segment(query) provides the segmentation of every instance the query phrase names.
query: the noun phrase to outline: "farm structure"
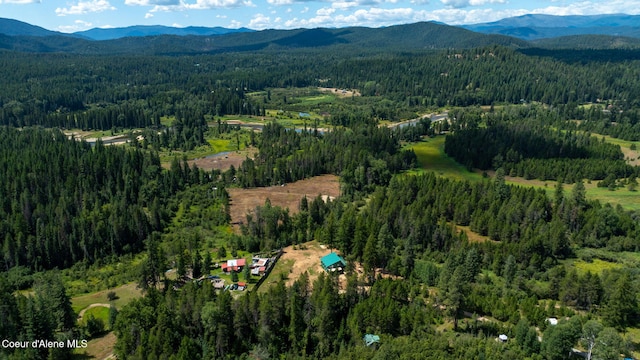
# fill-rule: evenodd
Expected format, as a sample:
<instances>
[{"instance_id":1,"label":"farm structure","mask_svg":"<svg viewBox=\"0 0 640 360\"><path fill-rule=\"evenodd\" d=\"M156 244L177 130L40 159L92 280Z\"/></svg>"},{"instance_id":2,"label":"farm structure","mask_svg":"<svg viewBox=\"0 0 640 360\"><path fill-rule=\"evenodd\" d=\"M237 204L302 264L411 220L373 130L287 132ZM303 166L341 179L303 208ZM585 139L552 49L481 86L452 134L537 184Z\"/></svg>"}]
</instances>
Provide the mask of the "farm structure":
<instances>
[{"instance_id":1,"label":"farm structure","mask_svg":"<svg viewBox=\"0 0 640 360\"><path fill-rule=\"evenodd\" d=\"M252 260L251 271L251 275L260 276L264 275L268 266L269 266L270 259L268 258L253 257Z\"/></svg>"},{"instance_id":2,"label":"farm structure","mask_svg":"<svg viewBox=\"0 0 640 360\"><path fill-rule=\"evenodd\" d=\"M226 262L221 264L221 268L223 272L229 273L233 271L236 272L240 272L246 265L246 259L231 259L226 261Z\"/></svg>"},{"instance_id":3,"label":"farm structure","mask_svg":"<svg viewBox=\"0 0 640 360\"><path fill-rule=\"evenodd\" d=\"M336 253L332 252L331 253L321 258L321 264L323 268L326 272L336 272L334 271L342 272L346 265L346 261L340 256Z\"/></svg>"}]
</instances>

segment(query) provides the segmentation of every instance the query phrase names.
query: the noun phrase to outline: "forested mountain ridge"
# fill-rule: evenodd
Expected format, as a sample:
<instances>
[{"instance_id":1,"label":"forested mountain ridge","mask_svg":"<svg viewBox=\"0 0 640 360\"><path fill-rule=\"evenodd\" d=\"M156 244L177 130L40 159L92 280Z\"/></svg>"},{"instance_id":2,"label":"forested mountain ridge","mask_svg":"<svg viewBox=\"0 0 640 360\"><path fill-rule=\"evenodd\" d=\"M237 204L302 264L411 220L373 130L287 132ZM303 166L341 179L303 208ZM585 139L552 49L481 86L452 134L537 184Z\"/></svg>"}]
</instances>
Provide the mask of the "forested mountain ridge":
<instances>
[{"instance_id":1,"label":"forested mountain ridge","mask_svg":"<svg viewBox=\"0 0 640 360\"><path fill-rule=\"evenodd\" d=\"M104 321L117 337L114 353L122 359L171 358L307 358L563 359L575 348L594 346L594 358L614 359L632 353L640 317L638 302L640 233L639 212L591 200L589 180L612 183L608 190L636 199L638 168L627 162L619 146L587 132L640 139L640 66L634 51L544 50L492 45L469 49L430 49L387 51L415 45L409 39L394 49L391 41L408 32L438 38L449 33L449 27L425 23L409 27L297 30L228 35L249 41L239 49L223 37L210 37L209 49L230 45L218 54L188 53L202 37L159 36L146 38L153 45L148 53L118 54L118 45L131 50L144 39L130 38L103 42L56 37L44 38L37 46L50 46L46 38L72 49L111 46L115 55L0 51L0 304L0 340L95 338L94 322L76 322L64 285L84 289L73 294L109 289L134 279L146 293L141 299L115 302ZM346 260L345 277L319 270L299 277L287 268L272 273L255 292L259 276L243 273L224 274L213 266L230 259L246 258L290 246L304 251L310 239L340 253ZM248 211L238 233L231 230L229 208L238 202L227 191L268 185L288 195L291 182L321 174L339 176L340 198L302 198L295 212L266 202ZM425 156L414 148L439 142L451 157L470 167L485 168L488 174L468 173L474 180L449 180L429 167L447 156ZM68 359L71 349L1 349L0 358ZM236 155L244 160L228 168L204 171L190 164L209 154ZM70 140L71 132L105 136L110 132L129 139L128 145L114 146ZM216 290L206 276L236 283L241 275L252 291ZM549 181L536 187L508 185L507 174ZM260 131L241 129L230 121L260 122ZM362 342L364 334L379 334L381 343L367 348ZM388 128L389 123L420 117L418 124ZM450 116L431 123L427 114L444 111ZM363 34L360 48L349 48L359 34ZM560 319L556 328L545 320L550 316ZM499 334L508 334L508 342L495 341ZM248 146L253 152L235 153Z\"/></svg>"},{"instance_id":2,"label":"forested mountain ridge","mask_svg":"<svg viewBox=\"0 0 640 360\"><path fill-rule=\"evenodd\" d=\"M120 28L95 28L88 30L76 32L72 34L95 40L109 40L127 37L140 37L164 35L178 35L182 36L191 35L202 36L221 35L229 33L244 32L250 32L254 30L243 28L234 29L219 27L201 27L195 26L183 27L172 27L156 25L157 26L145 26L139 25Z\"/></svg>"},{"instance_id":3,"label":"forested mountain ridge","mask_svg":"<svg viewBox=\"0 0 640 360\"><path fill-rule=\"evenodd\" d=\"M64 35L61 33L45 29L41 27L33 25L20 21L12 19L4 18L0 18L0 34L3 34L13 36L21 35L24 36L45 36Z\"/></svg>"},{"instance_id":4,"label":"forested mountain ridge","mask_svg":"<svg viewBox=\"0 0 640 360\"><path fill-rule=\"evenodd\" d=\"M164 35L149 37L131 37L101 41L92 41L64 35L60 38L52 37L42 38L38 36L33 37L25 33L16 38L0 36L0 49L33 52L62 52L88 54L183 54L233 52L314 48L339 49L384 50L406 51L424 49L467 48L497 44L505 46L523 47L528 46L524 41L500 35L485 35L451 26L427 22L393 26L385 28L368 28L354 27L338 29L324 29L266 30L255 32L241 32L210 36L188 36Z\"/></svg>"},{"instance_id":5,"label":"forested mountain ridge","mask_svg":"<svg viewBox=\"0 0 640 360\"><path fill-rule=\"evenodd\" d=\"M460 27L486 34L499 34L511 36L526 40L531 40L560 37L574 35L608 35L640 38L640 15L613 14L582 16L561 16L538 14L529 14L516 17L507 18L494 22L464 25Z\"/></svg>"}]
</instances>

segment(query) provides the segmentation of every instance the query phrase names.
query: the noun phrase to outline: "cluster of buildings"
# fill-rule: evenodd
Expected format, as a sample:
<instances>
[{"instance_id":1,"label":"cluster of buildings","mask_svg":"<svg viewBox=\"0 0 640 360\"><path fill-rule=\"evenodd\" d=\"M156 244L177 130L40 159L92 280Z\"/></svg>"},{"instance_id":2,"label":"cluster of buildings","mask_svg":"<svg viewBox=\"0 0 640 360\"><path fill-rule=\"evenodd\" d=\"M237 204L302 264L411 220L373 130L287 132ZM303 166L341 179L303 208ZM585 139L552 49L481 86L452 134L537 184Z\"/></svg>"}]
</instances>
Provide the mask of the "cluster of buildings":
<instances>
[{"instance_id":1,"label":"cluster of buildings","mask_svg":"<svg viewBox=\"0 0 640 360\"><path fill-rule=\"evenodd\" d=\"M275 259L257 256L253 256L250 264L247 264L247 259L242 258L236 259L230 259L219 264L220 269L226 274L237 273L243 272L246 267L249 267L251 275L260 277L264 276L275 263ZM216 275L211 275L206 278L210 280L215 289L222 290L233 290L244 291L247 287L247 282L239 282L231 284L225 284L225 280Z\"/></svg>"}]
</instances>

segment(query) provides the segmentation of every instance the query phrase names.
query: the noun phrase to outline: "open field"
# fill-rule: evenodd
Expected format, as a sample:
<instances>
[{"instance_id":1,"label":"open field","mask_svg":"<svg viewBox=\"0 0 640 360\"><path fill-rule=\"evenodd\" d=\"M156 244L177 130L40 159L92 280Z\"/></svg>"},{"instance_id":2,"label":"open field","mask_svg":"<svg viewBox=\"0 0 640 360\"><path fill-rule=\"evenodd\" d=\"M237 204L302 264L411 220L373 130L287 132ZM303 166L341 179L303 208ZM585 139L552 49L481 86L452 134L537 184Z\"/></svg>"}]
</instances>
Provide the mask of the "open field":
<instances>
[{"instance_id":1,"label":"open field","mask_svg":"<svg viewBox=\"0 0 640 360\"><path fill-rule=\"evenodd\" d=\"M454 225L457 231L461 231L465 233L469 242L472 243L481 243L489 241L490 242L496 242L495 240L491 240L488 236L484 236L477 233L471 230L469 226Z\"/></svg>"},{"instance_id":2,"label":"open field","mask_svg":"<svg viewBox=\"0 0 640 360\"><path fill-rule=\"evenodd\" d=\"M228 170L232 165L237 169L247 157L253 158L257 152L256 148L251 147L240 151L225 151L188 161L189 165L196 165L198 168L209 171L216 169L223 171Z\"/></svg>"},{"instance_id":3,"label":"open field","mask_svg":"<svg viewBox=\"0 0 640 360\"><path fill-rule=\"evenodd\" d=\"M623 266L620 264L611 262L598 259L594 259L590 262L582 260L576 260L571 262L571 265L577 269L578 273L583 274L589 272L600 275L603 271L608 270L620 269Z\"/></svg>"},{"instance_id":4,"label":"open field","mask_svg":"<svg viewBox=\"0 0 640 360\"><path fill-rule=\"evenodd\" d=\"M588 199L600 201L602 203L609 203L614 206L619 205L624 209L629 210L640 210L640 192L636 191L630 191L626 188L618 188L613 191L607 188L597 187L597 181L589 183L589 182L584 183ZM528 180L522 178L505 176L505 180L508 184L515 185L535 187L544 189L550 196L554 190L556 183L555 181L544 181L532 179ZM570 194L573 184L563 184L566 197ZM488 173L492 176L492 171Z\"/></svg>"},{"instance_id":5,"label":"open field","mask_svg":"<svg viewBox=\"0 0 640 360\"><path fill-rule=\"evenodd\" d=\"M598 138L604 138L605 141L612 144L620 146L621 151L624 155L625 160L632 166L636 166L640 165L640 152L637 150L631 150L631 145L634 144L638 147L638 142L624 140L603 135L597 134L591 134Z\"/></svg>"},{"instance_id":6,"label":"open field","mask_svg":"<svg viewBox=\"0 0 640 360\"><path fill-rule=\"evenodd\" d=\"M76 357L74 358L83 359L95 359L99 360L110 359L116 359L113 355L113 349L117 340L115 335L113 332L109 332L101 337L92 339L93 340L88 341L87 348L83 349L79 349L75 351Z\"/></svg>"},{"instance_id":7,"label":"open field","mask_svg":"<svg viewBox=\"0 0 640 360\"><path fill-rule=\"evenodd\" d=\"M281 277L285 278L285 285L290 286L303 274L307 272L309 276L309 282L311 286L320 273L324 272L320 259L332 251L324 245L320 244L316 241L312 241L301 245L293 246L289 246L283 249L284 253L278 261L268 278L260 289L260 291L266 291L270 285L277 283ZM341 274L341 282L346 282L346 277Z\"/></svg>"},{"instance_id":8,"label":"open field","mask_svg":"<svg viewBox=\"0 0 640 360\"><path fill-rule=\"evenodd\" d=\"M101 319L106 327L108 323L109 313L110 304L100 303L95 303L97 304L92 304L88 307L82 310L78 315L78 322L85 323L88 317L92 316L96 319Z\"/></svg>"},{"instance_id":9,"label":"open field","mask_svg":"<svg viewBox=\"0 0 640 360\"><path fill-rule=\"evenodd\" d=\"M356 89L341 89L333 88L319 87L318 90L324 92L328 92L336 95L340 97L344 97L361 96L360 92Z\"/></svg>"},{"instance_id":10,"label":"open field","mask_svg":"<svg viewBox=\"0 0 640 360\"><path fill-rule=\"evenodd\" d=\"M421 142L408 145L416 154L421 167L420 169L410 171L407 173L420 173L424 171L433 171L442 176L459 180L480 181L484 178L479 171L471 172L444 153L444 137L436 137L427 139ZM640 191L630 191L625 188L618 188L614 191L604 188L597 187L597 181L584 183L588 199L598 200L602 203L609 203L615 206L619 205L628 210L640 210ZM554 190L556 182L552 180L544 181L533 179L528 180L524 178L505 176L506 184L532 187L544 189L550 196ZM637 151L630 150L629 147L632 142L606 137L605 139L621 145L626 158L630 156L637 163ZM571 192L572 184L565 184L564 188L567 195ZM495 171L486 171L490 178L494 176Z\"/></svg>"},{"instance_id":11,"label":"open field","mask_svg":"<svg viewBox=\"0 0 640 360\"><path fill-rule=\"evenodd\" d=\"M137 284L133 283L129 283L112 289L104 290L93 293L77 296L71 299L73 310L78 313L92 304L103 303L108 303L107 295L110 291L114 291L118 298L112 302L119 309L134 299L142 296L141 290L137 288Z\"/></svg>"},{"instance_id":12,"label":"open field","mask_svg":"<svg viewBox=\"0 0 640 360\"><path fill-rule=\"evenodd\" d=\"M330 198L334 198L340 195L340 186L338 177L334 175L322 175L312 178L298 181L293 183L289 183L284 186L272 186L268 187L244 189L236 188L229 188L228 191L230 195L231 204L230 209L231 221L236 227L245 221L247 213L251 213L258 206L263 206L267 197L270 201L272 206L279 206L285 208L289 208L290 214L297 213L300 199L307 195L307 199L312 199L319 195L326 196Z\"/></svg>"},{"instance_id":13,"label":"open field","mask_svg":"<svg viewBox=\"0 0 640 360\"><path fill-rule=\"evenodd\" d=\"M478 181L482 179L481 175L477 173L468 171L465 167L458 163L452 158L445 154L444 149L445 136L439 136L434 138L429 138L417 143L411 144L407 147L413 149L418 159L421 169L417 170L418 173L425 171L433 171L442 176L462 180Z\"/></svg>"}]
</instances>

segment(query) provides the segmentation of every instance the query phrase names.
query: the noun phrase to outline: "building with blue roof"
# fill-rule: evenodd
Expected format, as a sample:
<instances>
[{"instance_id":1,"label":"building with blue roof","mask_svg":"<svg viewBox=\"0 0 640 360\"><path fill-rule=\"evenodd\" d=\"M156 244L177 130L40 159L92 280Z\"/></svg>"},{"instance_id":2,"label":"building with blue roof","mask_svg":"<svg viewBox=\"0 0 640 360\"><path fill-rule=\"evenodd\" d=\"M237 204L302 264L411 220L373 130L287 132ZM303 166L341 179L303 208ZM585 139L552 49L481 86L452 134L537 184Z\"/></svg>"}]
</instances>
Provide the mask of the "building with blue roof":
<instances>
[{"instance_id":1,"label":"building with blue roof","mask_svg":"<svg viewBox=\"0 0 640 360\"><path fill-rule=\"evenodd\" d=\"M332 252L331 253L321 258L321 264L324 270L328 272L341 271L346 267L346 261L340 256L336 253Z\"/></svg>"}]
</instances>

